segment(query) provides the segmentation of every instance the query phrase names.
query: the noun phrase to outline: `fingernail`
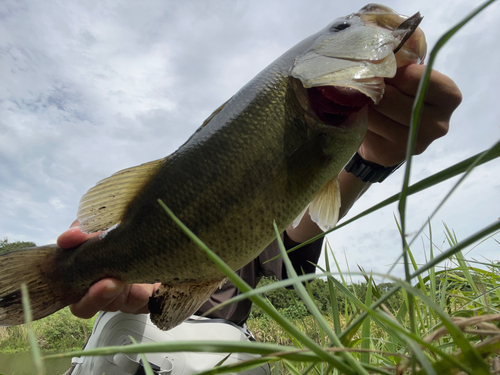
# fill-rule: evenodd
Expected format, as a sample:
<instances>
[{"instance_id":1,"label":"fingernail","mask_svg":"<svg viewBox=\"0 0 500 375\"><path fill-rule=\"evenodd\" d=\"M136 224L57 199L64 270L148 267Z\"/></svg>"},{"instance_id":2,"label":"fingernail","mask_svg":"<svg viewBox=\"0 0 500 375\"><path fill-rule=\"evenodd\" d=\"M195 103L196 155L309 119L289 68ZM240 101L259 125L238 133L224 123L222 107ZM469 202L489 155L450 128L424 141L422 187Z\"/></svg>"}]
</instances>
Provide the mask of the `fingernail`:
<instances>
[{"instance_id":1,"label":"fingernail","mask_svg":"<svg viewBox=\"0 0 500 375\"><path fill-rule=\"evenodd\" d=\"M121 292L119 289L117 284L111 281L107 283L102 292L102 297L106 299L111 299L115 297Z\"/></svg>"}]
</instances>

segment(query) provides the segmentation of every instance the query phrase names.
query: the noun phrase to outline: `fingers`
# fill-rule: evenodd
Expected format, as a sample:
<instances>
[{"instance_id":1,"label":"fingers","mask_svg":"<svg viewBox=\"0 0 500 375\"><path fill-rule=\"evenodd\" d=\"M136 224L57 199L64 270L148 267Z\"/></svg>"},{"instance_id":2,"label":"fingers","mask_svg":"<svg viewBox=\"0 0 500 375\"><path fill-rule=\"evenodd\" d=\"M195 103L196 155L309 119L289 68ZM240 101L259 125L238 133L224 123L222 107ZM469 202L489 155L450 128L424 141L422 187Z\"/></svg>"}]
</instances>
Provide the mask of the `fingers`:
<instances>
[{"instance_id":1,"label":"fingers","mask_svg":"<svg viewBox=\"0 0 500 375\"><path fill-rule=\"evenodd\" d=\"M124 289L125 284L115 279L104 279L93 285L82 299L76 303L70 306L70 310L75 316L86 319L90 318L95 315L98 311L102 310L116 299Z\"/></svg>"},{"instance_id":2,"label":"fingers","mask_svg":"<svg viewBox=\"0 0 500 375\"><path fill-rule=\"evenodd\" d=\"M402 147L395 147L394 143L372 131L368 131L358 152L362 158L368 161L376 163L383 166L388 167L396 165L405 159L406 153L406 140ZM389 151L379 151L384 149Z\"/></svg>"},{"instance_id":3,"label":"fingers","mask_svg":"<svg viewBox=\"0 0 500 375\"><path fill-rule=\"evenodd\" d=\"M401 124L399 121L393 118L394 116L389 117L378 110L378 108L373 107L369 107L368 109L370 121L368 132L372 132L395 144L405 143L407 139L409 128L409 126Z\"/></svg>"},{"instance_id":4,"label":"fingers","mask_svg":"<svg viewBox=\"0 0 500 375\"><path fill-rule=\"evenodd\" d=\"M102 232L91 233L89 234L81 232L80 227L76 226L67 230L60 235L57 240L57 245L63 249L67 249L78 245L93 237L97 236Z\"/></svg>"},{"instance_id":5,"label":"fingers","mask_svg":"<svg viewBox=\"0 0 500 375\"><path fill-rule=\"evenodd\" d=\"M391 79L386 79L386 88L383 99L376 108L379 112L400 123L409 126L410 122L410 117L414 99L417 93L420 80L423 76L425 71L426 66L413 64L399 69L395 77ZM461 92L454 82L448 77L437 71L434 70L431 72L429 84L426 96L424 100L424 109L422 123L427 124L437 122L441 122L448 123L454 110L458 107L462 99Z\"/></svg>"},{"instance_id":6,"label":"fingers","mask_svg":"<svg viewBox=\"0 0 500 375\"><path fill-rule=\"evenodd\" d=\"M127 284L115 279L110 278L101 280L92 285L84 297L76 303L70 306L72 313L76 316L82 318L90 318L95 315L98 311L121 311L125 313L149 313L148 308L149 299L158 288L161 283L151 284ZM60 235L57 240L57 245L63 249L74 247L93 237L98 236L101 232L87 234L80 231L79 223L76 219L69 229Z\"/></svg>"},{"instance_id":7,"label":"fingers","mask_svg":"<svg viewBox=\"0 0 500 375\"><path fill-rule=\"evenodd\" d=\"M141 313L149 313L148 306L149 298L158 290L160 283L154 284L131 284L130 287L126 302L119 310L126 313L132 313L136 314Z\"/></svg>"},{"instance_id":8,"label":"fingers","mask_svg":"<svg viewBox=\"0 0 500 375\"><path fill-rule=\"evenodd\" d=\"M387 84L384 98L378 106L371 107L372 111L371 116L374 116L374 120L370 125L371 130L380 135L387 135L391 133L388 127L384 126L384 122L382 116L376 116L376 112L395 123L408 127L411 125L411 114L414 100L414 96L409 96L402 92L396 87ZM419 135L423 143L430 144L432 141L445 135L449 128L449 123L453 110L457 107L449 108L447 106L433 105L426 102L424 104L420 122Z\"/></svg>"},{"instance_id":9,"label":"fingers","mask_svg":"<svg viewBox=\"0 0 500 375\"><path fill-rule=\"evenodd\" d=\"M417 92L419 83L425 71L425 66L415 64L400 68L394 78L386 80L387 85L384 96L379 105L369 107L369 121L368 132L359 151L364 159L386 166L395 165L403 161L405 156L413 103ZM422 112L414 154L420 154L434 141L443 136L448 132L451 115L461 101L462 97L460 91L454 82L446 76L436 71L431 71L429 85Z\"/></svg>"},{"instance_id":10,"label":"fingers","mask_svg":"<svg viewBox=\"0 0 500 375\"><path fill-rule=\"evenodd\" d=\"M433 69L430 76L429 84L425 100L425 104L436 105L445 111L450 113L459 106L462 100L462 95L457 85L447 76ZM386 83L397 88L402 93L413 98L416 95L420 81L424 74L426 67L425 65L412 64L407 66L399 68L395 77L386 80Z\"/></svg>"},{"instance_id":11,"label":"fingers","mask_svg":"<svg viewBox=\"0 0 500 375\"><path fill-rule=\"evenodd\" d=\"M156 291L160 284L126 284L114 279L105 279L94 284L80 301L70 306L71 311L75 316L86 319L92 317L99 311L119 311L136 314L141 313L149 313L148 306L149 299Z\"/></svg>"},{"instance_id":12,"label":"fingers","mask_svg":"<svg viewBox=\"0 0 500 375\"><path fill-rule=\"evenodd\" d=\"M69 229L62 233L57 239L57 244L60 248L64 249L68 249L81 244L91 238L98 236L102 232L88 233L84 233L80 230L79 225L79 221L75 220L71 225Z\"/></svg>"}]
</instances>

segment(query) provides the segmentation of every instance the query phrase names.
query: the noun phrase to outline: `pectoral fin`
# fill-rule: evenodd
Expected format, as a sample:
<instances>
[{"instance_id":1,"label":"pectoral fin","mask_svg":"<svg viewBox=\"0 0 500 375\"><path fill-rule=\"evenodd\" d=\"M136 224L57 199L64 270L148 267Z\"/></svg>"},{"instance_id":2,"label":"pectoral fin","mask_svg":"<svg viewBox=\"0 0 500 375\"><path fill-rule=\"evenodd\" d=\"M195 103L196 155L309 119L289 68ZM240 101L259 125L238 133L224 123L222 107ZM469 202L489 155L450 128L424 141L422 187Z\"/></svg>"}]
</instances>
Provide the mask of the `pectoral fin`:
<instances>
[{"instance_id":1,"label":"pectoral fin","mask_svg":"<svg viewBox=\"0 0 500 375\"><path fill-rule=\"evenodd\" d=\"M134 167L122 170L99 182L84 195L80 201L77 218L80 222L80 229L85 232L89 233L107 229L120 222L127 207L130 202L144 186L158 171L165 159L160 159Z\"/></svg>"},{"instance_id":2,"label":"pectoral fin","mask_svg":"<svg viewBox=\"0 0 500 375\"><path fill-rule=\"evenodd\" d=\"M339 212L341 204L340 190L338 178L336 177L325 185L315 196L312 201L293 223L295 228L300 222L304 214L308 211L313 222L314 222L324 231L332 229L336 224L339 218Z\"/></svg>"}]
</instances>

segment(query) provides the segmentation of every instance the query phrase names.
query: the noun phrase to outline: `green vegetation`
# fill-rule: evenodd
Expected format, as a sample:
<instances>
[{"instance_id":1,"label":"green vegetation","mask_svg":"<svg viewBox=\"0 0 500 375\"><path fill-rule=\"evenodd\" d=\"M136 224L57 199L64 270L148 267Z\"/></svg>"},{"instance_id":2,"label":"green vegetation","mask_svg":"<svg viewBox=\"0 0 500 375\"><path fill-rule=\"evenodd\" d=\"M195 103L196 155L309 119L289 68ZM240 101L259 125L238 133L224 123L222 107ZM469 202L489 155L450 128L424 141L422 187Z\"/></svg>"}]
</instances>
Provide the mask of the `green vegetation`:
<instances>
[{"instance_id":1,"label":"green vegetation","mask_svg":"<svg viewBox=\"0 0 500 375\"><path fill-rule=\"evenodd\" d=\"M91 333L94 319L86 320L80 319L71 314L68 307L50 316L32 323L37 340L38 345L43 352L56 352L71 350L79 350L87 340ZM30 350L28 338L28 331L25 325L5 327L0 327L0 352L4 353L17 352L25 352Z\"/></svg>"},{"instance_id":2,"label":"green vegetation","mask_svg":"<svg viewBox=\"0 0 500 375\"><path fill-rule=\"evenodd\" d=\"M262 294L274 307L276 310L289 319L299 319L304 316L311 315L304 303L301 301L296 291L279 288ZM318 309L324 315L329 317L332 313L332 299L327 280L317 278L309 282L308 287ZM355 307L349 303L346 297L339 288L335 288L334 293L337 304L342 315L351 316L355 311ZM345 284L346 288L361 301L365 301L368 290L368 282ZM392 313L396 313L404 301L403 293L400 291L391 296L387 304ZM260 307L254 306L249 320L254 320L267 319L267 317ZM382 283L376 286L383 293L395 287L395 283ZM275 278L265 278L259 283L258 287L264 287L278 282Z\"/></svg>"},{"instance_id":3,"label":"green vegetation","mask_svg":"<svg viewBox=\"0 0 500 375\"><path fill-rule=\"evenodd\" d=\"M25 242L19 241L13 242L9 242L7 238L2 239L4 240L0 240L0 254L2 254L11 251L23 248L32 247L36 246L37 245L33 242Z\"/></svg>"}]
</instances>

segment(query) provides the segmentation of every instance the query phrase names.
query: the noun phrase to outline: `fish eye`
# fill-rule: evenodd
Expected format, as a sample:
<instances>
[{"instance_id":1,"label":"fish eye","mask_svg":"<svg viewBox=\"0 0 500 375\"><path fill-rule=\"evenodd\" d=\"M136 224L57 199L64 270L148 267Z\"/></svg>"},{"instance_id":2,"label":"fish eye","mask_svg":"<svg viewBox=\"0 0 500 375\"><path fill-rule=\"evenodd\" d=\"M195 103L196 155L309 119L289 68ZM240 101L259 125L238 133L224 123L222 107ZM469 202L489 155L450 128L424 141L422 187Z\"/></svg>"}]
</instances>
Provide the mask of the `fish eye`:
<instances>
[{"instance_id":1,"label":"fish eye","mask_svg":"<svg viewBox=\"0 0 500 375\"><path fill-rule=\"evenodd\" d=\"M330 31L335 32L341 31L346 29L350 27L352 25L348 22L346 21L342 21L334 24L330 27Z\"/></svg>"}]
</instances>

